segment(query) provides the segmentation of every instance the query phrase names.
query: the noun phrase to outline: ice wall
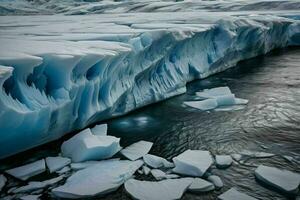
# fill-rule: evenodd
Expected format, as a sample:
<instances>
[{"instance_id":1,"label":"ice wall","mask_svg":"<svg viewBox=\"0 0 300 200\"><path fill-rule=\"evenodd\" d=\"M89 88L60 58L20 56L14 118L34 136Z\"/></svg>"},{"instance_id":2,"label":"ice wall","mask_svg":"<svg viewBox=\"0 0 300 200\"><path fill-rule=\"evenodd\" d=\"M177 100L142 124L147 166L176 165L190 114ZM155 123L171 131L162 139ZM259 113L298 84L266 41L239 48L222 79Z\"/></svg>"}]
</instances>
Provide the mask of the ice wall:
<instances>
[{"instance_id":1,"label":"ice wall","mask_svg":"<svg viewBox=\"0 0 300 200\"><path fill-rule=\"evenodd\" d=\"M238 61L266 53L273 49L287 46L300 44L300 25L299 21L287 18L265 15L244 15L235 16L230 14L191 12L192 13L153 14L142 13L134 14L92 16L65 16L1 17L0 45L0 159L56 139L72 131L81 129L95 122L124 114L141 107L186 92L185 86L187 82L197 79L201 79L235 65Z\"/></svg>"}]
</instances>

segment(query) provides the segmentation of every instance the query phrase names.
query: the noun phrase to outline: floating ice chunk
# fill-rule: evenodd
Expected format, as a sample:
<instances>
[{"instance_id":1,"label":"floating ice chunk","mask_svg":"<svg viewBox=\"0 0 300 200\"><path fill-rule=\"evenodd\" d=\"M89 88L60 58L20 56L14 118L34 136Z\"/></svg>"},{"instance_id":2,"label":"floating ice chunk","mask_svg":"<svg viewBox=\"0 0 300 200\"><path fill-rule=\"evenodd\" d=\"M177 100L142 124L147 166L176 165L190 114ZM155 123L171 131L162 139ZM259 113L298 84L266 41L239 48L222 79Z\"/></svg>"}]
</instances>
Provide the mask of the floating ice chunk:
<instances>
[{"instance_id":1,"label":"floating ice chunk","mask_svg":"<svg viewBox=\"0 0 300 200\"><path fill-rule=\"evenodd\" d=\"M103 195L116 190L127 180L130 179L135 172L137 170L143 165L143 161L139 160L138 161L118 160L107 160L84 169L77 172L70 176L67 180L65 184L52 190L52 194L57 197L64 198L73 198L71 199L80 198L85 198L92 197L98 195Z\"/></svg>"},{"instance_id":2,"label":"floating ice chunk","mask_svg":"<svg viewBox=\"0 0 300 200\"><path fill-rule=\"evenodd\" d=\"M7 179L4 175L0 174L0 193L2 189L5 185L7 181Z\"/></svg>"},{"instance_id":3,"label":"floating ice chunk","mask_svg":"<svg viewBox=\"0 0 300 200\"><path fill-rule=\"evenodd\" d=\"M216 159L215 157L217 167L220 168L225 168L229 167L232 163L233 161L231 156L227 155L216 155Z\"/></svg>"},{"instance_id":4,"label":"floating ice chunk","mask_svg":"<svg viewBox=\"0 0 300 200\"><path fill-rule=\"evenodd\" d=\"M212 164L213 162L211 155L209 151L193 150L186 150L186 151L176 157L173 158L174 164L175 164L175 168L173 170L175 173L193 176L197 176L201 177L207 170Z\"/></svg>"},{"instance_id":5,"label":"floating ice chunk","mask_svg":"<svg viewBox=\"0 0 300 200\"><path fill-rule=\"evenodd\" d=\"M261 182L279 190L282 192L289 194L295 194L297 193L299 189L298 188L300 184L300 174L299 174L286 170L279 169L274 167L270 167L262 165L260 165L255 171L255 177Z\"/></svg>"},{"instance_id":6,"label":"floating ice chunk","mask_svg":"<svg viewBox=\"0 0 300 200\"><path fill-rule=\"evenodd\" d=\"M194 179L191 185L189 186L188 191L196 193L201 192L199 193L203 192L206 192L211 191L215 189L215 186L211 183L203 179L199 178L194 178Z\"/></svg>"},{"instance_id":7,"label":"floating ice chunk","mask_svg":"<svg viewBox=\"0 0 300 200\"><path fill-rule=\"evenodd\" d=\"M169 200L180 199L191 183L192 183L193 179L189 178L183 178L179 179L170 179L159 181L160 182L141 181L133 179L126 181L124 186L126 190L133 198L133 199L148 200L159 200L157 199Z\"/></svg>"},{"instance_id":8,"label":"floating ice chunk","mask_svg":"<svg viewBox=\"0 0 300 200\"><path fill-rule=\"evenodd\" d=\"M253 151L245 150L240 153L243 155L244 155L256 158L267 158L275 156L275 154L271 153L263 152L259 152Z\"/></svg>"},{"instance_id":9,"label":"floating ice chunk","mask_svg":"<svg viewBox=\"0 0 300 200\"><path fill-rule=\"evenodd\" d=\"M235 104L235 98L234 94L228 94L226 95L216 96L215 98L217 102L218 106L230 106Z\"/></svg>"},{"instance_id":10,"label":"floating ice chunk","mask_svg":"<svg viewBox=\"0 0 300 200\"><path fill-rule=\"evenodd\" d=\"M215 87L217 88L207 89L206 89L201 92L196 92L196 95L203 98L211 98L219 96L228 95L232 94L230 88L228 87Z\"/></svg>"},{"instance_id":11,"label":"floating ice chunk","mask_svg":"<svg viewBox=\"0 0 300 200\"><path fill-rule=\"evenodd\" d=\"M166 178L166 173L158 169L153 169L152 168L151 173L156 180L161 180Z\"/></svg>"},{"instance_id":12,"label":"floating ice chunk","mask_svg":"<svg viewBox=\"0 0 300 200\"><path fill-rule=\"evenodd\" d=\"M62 157L57 156L59 157L47 157L46 160L46 164L50 172L51 173L61 169L65 167L65 166L70 164L71 163L71 159Z\"/></svg>"},{"instance_id":13,"label":"floating ice chunk","mask_svg":"<svg viewBox=\"0 0 300 200\"><path fill-rule=\"evenodd\" d=\"M231 189L222 194L218 196L218 199L223 200L256 200L256 198L250 196L240 192L233 188L231 188Z\"/></svg>"},{"instance_id":14,"label":"floating ice chunk","mask_svg":"<svg viewBox=\"0 0 300 200\"><path fill-rule=\"evenodd\" d=\"M25 195L27 196L23 196L18 199L22 200L39 200L41 195Z\"/></svg>"},{"instance_id":15,"label":"floating ice chunk","mask_svg":"<svg viewBox=\"0 0 300 200\"><path fill-rule=\"evenodd\" d=\"M148 175L150 173L151 169L146 166L143 166L143 171L145 175Z\"/></svg>"},{"instance_id":16,"label":"floating ice chunk","mask_svg":"<svg viewBox=\"0 0 300 200\"><path fill-rule=\"evenodd\" d=\"M39 174L47 170L46 169L45 161L46 160L42 159L26 165L15 168L8 170L6 170L6 174L7 173L17 178L25 181L26 180L31 177Z\"/></svg>"},{"instance_id":17,"label":"floating ice chunk","mask_svg":"<svg viewBox=\"0 0 300 200\"><path fill-rule=\"evenodd\" d=\"M97 125L91 129L91 131L94 135L103 136L107 135L107 124L99 124L101 125Z\"/></svg>"},{"instance_id":18,"label":"floating ice chunk","mask_svg":"<svg viewBox=\"0 0 300 200\"><path fill-rule=\"evenodd\" d=\"M235 104L238 105L244 105L248 104L249 100L240 98L235 98Z\"/></svg>"},{"instance_id":19,"label":"floating ice chunk","mask_svg":"<svg viewBox=\"0 0 300 200\"><path fill-rule=\"evenodd\" d=\"M198 109L206 111L207 110L211 110L217 107L218 105L217 101L215 100L217 99L205 99L207 100L197 101L190 101L184 102L185 105Z\"/></svg>"},{"instance_id":20,"label":"floating ice chunk","mask_svg":"<svg viewBox=\"0 0 300 200\"><path fill-rule=\"evenodd\" d=\"M213 183L216 189L219 189L223 187L223 182L219 176L214 175L210 175L207 179L209 181Z\"/></svg>"},{"instance_id":21,"label":"floating ice chunk","mask_svg":"<svg viewBox=\"0 0 300 200\"><path fill-rule=\"evenodd\" d=\"M12 191L14 193L25 193L29 192L43 188L47 187L51 185L53 185L63 180L64 176L63 175L61 176L47 180L41 182L37 181L33 181L28 183L28 185L22 186Z\"/></svg>"},{"instance_id":22,"label":"floating ice chunk","mask_svg":"<svg viewBox=\"0 0 300 200\"><path fill-rule=\"evenodd\" d=\"M65 166L65 167L55 172L58 174L63 174L70 171L72 169L68 166Z\"/></svg>"},{"instance_id":23,"label":"floating ice chunk","mask_svg":"<svg viewBox=\"0 0 300 200\"><path fill-rule=\"evenodd\" d=\"M231 156L234 160L238 162L239 161L241 160L242 156L241 154L231 154Z\"/></svg>"},{"instance_id":24,"label":"floating ice chunk","mask_svg":"<svg viewBox=\"0 0 300 200\"><path fill-rule=\"evenodd\" d=\"M150 150L153 144L152 142L143 141L139 141L131 145L120 151L120 153L126 157L127 158L131 160L136 160L142 157L147 154Z\"/></svg>"},{"instance_id":25,"label":"floating ice chunk","mask_svg":"<svg viewBox=\"0 0 300 200\"><path fill-rule=\"evenodd\" d=\"M143 156L143 159L145 163L149 166L153 168L159 168L163 167L166 168L170 168L174 167L174 164L161 157L149 154L147 154Z\"/></svg>"},{"instance_id":26,"label":"floating ice chunk","mask_svg":"<svg viewBox=\"0 0 300 200\"><path fill-rule=\"evenodd\" d=\"M70 157L73 162L80 162L90 160L100 160L109 158L116 154L121 148L119 144L120 139L113 136L96 136L91 133L90 129L85 129L85 130L74 136L70 139L64 142L61 147L62 152L63 156Z\"/></svg>"}]
</instances>

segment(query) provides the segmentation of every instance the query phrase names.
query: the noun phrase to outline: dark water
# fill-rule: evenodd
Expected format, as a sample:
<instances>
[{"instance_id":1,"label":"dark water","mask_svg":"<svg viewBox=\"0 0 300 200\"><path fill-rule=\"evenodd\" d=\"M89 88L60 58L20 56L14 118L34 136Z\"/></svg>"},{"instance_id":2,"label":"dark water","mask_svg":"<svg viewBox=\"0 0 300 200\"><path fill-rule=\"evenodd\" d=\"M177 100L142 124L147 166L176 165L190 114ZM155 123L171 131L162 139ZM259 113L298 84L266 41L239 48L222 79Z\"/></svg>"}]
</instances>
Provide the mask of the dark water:
<instances>
[{"instance_id":1,"label":"dark water","mask_svg":"<svg viewBox=\"0 0 300 200\"><path fill-rule=\"evenodd\" d=\"M182 199L214 199L221 193L235 186L239 191L247 193L259 199L270 200L288 198L279 193L268 189L255 182L254 171L259 163L286 169L300 173L300 52L300 48L275 51L269 54L239 63L237 67L228 70L224 72L206 79L190 83L186 94L143 108L128 115L108 121L110 135L121 137L122 146L126 146L136 141L143 140L153 141L154 143L151 153L170 159L188 149L195 149L208 150L215 154L223 154L238 153L244 150L262 151L276 154L276 157L259 159L247 159L245 164L235 164L226 170L212 169L211 173L219 175L222 179L225 185L221 190L203 194L194 194L186 193ZM244 109L236 111L217 111L205 112L182 106L183 101L195 99L195 92L205 88L209 88L227 85L237 97L248 99L249 103ZM18 158L26 159L30 157L38 158L57 154L61 140L44 146L38 149L4 161L6 165L15 163ZM130 199L122 187L118 191L103 198L105 199ZM293 156L299 162L290 162L284 159L283 155Z\"/></svg>"}]
</instances>

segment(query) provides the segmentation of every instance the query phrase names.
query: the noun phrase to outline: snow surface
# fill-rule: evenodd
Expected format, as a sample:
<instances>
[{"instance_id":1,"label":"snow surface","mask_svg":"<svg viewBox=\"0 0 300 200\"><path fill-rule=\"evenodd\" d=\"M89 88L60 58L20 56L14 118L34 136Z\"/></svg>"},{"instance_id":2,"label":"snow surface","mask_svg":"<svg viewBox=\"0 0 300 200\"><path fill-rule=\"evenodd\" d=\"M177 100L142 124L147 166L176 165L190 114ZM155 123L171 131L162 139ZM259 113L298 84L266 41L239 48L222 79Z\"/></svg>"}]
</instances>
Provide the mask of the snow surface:
<instances>
[{"instance_id":1,"label":"snow surface","mask_svg":"<svg viewBox=\"0 0 300 200\"><path fill-rule=\"evenodd\" d=\"M135 171L139 169L143 165L143 161L140 160L136 161L129 161L121 160L123 161L115 160L108 160L94 165L86 168L75 173L69 177L64 185L58 187L53 189L52 192L53 195L60 198L67 198L76 199L92 197L97 195L100 196L116 190L126 181L131 178Z\"/></svg>"},{"instance_id":2,"label":"snow surface","mask_svg":"<svg viewBox=\"0 0 300 200\"><path fill-rule=\"evenodd\" d=\"M59 138L68 133L82 129L98 121L125 114L137 108L181 94L186 91L186 83L196 79L200 79L234 66L238 61L266 53L275 48L300 44L299 0L281 0L270 1L264 0L242 1L229 0L203 1L141 1L137 0L92 2L81 0L60 1L56 0L27 1L23 0L2 0L0 7L0 15L22 15L36 14L32 16L1 16L0 23L0 159Z\"/></svg>"},{"instance_id":3,"label":"snow surface","mask_svg":"<svg viewBox=\"0 0 300 200\"><path fill-rule=\"evenodd\" d=\"M153 144L152 142L143 141L139 141L121 150L120 153L126 157L127 158L131 160L136 160L143 157L145 155L149 152Z\"/></svg>"}]
</instances>

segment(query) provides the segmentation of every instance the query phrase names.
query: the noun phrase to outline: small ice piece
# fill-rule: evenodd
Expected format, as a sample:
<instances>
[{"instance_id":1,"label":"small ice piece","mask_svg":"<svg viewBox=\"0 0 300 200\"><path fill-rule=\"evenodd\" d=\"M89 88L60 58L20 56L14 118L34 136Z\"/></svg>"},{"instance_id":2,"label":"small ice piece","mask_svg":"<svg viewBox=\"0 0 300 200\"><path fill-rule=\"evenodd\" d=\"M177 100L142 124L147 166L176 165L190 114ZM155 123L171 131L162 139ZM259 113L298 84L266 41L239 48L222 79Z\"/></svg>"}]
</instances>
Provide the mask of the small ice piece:
<instances>
[{"instance_id":1,"label":"small ice piece","mask_svg":"<svg viewBox=\"0 0 300 200\"><path fill-rule=\"evenodd\" d=\"M198 109L203 110L203 111L215 109L218 105L217 101L215 100L217 99L205 99L207 100L197 101L188 101L184 102L185 105Z\"/></svg>"},{"instance_id":2,"label":"small ice piece","mask_svg":"<svg viewBox=\"0 0 300 200\"><path fill-rule=\"evenodd\" d=\"M124 186L126 190L133 198L133 199L148 200L156 200L160 199L165 200L169 200L180 199L191 183L192 183L193 179L191 178L183 178L179 179L169 179L156 182L146 181L140 181L135 179L131 179L125 182Z\"/></svg>"},{"instance_id":3,"label":"small ice piece","mask_svg":"<svg viewBox=\"0 0 300 200\"><path fill-rule=\"evenodd\" d=\"M146 154L143 158L144 162L149 166L153 168L162 168L162 167L166 168L170 168L174 167L174 164L161 157L149 154Z\"/></svg>"},{"instance_id":4,"label":"small ice piece","mask_svg":"<svg viewBox=\"0 0 300 200\"><path fill-rule=\"evenodd\" d=\"M99 163L100 162L102 161L84 161L86 162L72 163L71 162L71 166L70 164L72 170L76 170L75 171L87 168L88 167L92 166Z\"/></svg>"},{"instance_id":5,"label":"small ice piece","mask_svg":"<svg viewBox=\"0 0 300 200\"><path fill-rule=\"evenodd\" d=\"M206 179L209 181L214 184L215 188L218 189L222 188L223 187L223 183L220 177L215 175L211 175Z\"/></svg>"},{"instance_id":6,"label":"small ice piece","mask_svg":"<svg viewBox=\"0 0 300 200\"><path fill-rule=\"evenodd\" d=\"M113 136L96 136L92 134L90 129L86 129L74 136L70 139L66 141L62 144L61 149L63 156L70 157L72 160L72 162L81 162L91 160L100 160L110 158L118 152L121 148L119 144L120 139Z\"/></svg>"},{"instance_id":7,"label":"small ice piece","mask_svg":"<svg viewBox=\"0 0 300 200\"><path fill-rule=\"evenodd\" d=\"M156 180L161 180L166 178L166 173L158 169L153 169L152 168L151 173Z\"/></svg>"},{"instance_id":8,"label":"small ice piece","mask_svg":"<svg viewBox=\"0 0 300 200\"><path fill-rule=\"evenodd\" d=\"M201 92L196 92L196 95L203 98L212 98L218 96L228 95L232 94L230 88L228 87L215 87L217 88L206 89Z\"/></svg>"},{"instance_id":9,"label":"small ice piece","mask_svg":"<svg viewBox=\"0 0 300 200\"><path fill-rule=\"evenodd\" d=\"M70 171L72 169L68 166L65 166L65 167L55 172L58 174L63 174Z\"/></svg>"},{"instance_id":10,"label":"small ice piece","mask_svg":"<svg viewBox=\"0 0 300 200\"><path fill-rule=\"evenodd\" d=\"M233 161L231 156L227 155L216 155L216 159L215 157L217 167L223 169L229 167L232 163Z\"/></svg>"},{"instance_id":11,"label":"small ice piece","mask_svg":"<svg viewBox=\"0 0 300 200\"><path fill-rule=\"evenodd\" d=\"M15 177L24 181L33 176L37 175L46 171L46 168L45 161L46 160L42 159L29 164L11 169L5 171L6 173L11 175Z\"/></svg>"},{"instance_id":12,"label":"small ice piece","mask_svg":"<svg viewBox=\"0 0 300 200\"><path fill-rule=\"evenodd\" d=\"M234 160L238 162L239 161L241 160L242 156L243 155L239 154L235 153L236 154L231 154L231 156Z\"/></svg>"},{"instance_id":13,"label":"small ice piece","mask_svg":"<svg viewBox=\"0 0 300 200\"><path fill-rule=\"evenodd\" d=\"M2 189L5 185L7 181L7 179L4 175L0 174L0 193Z\"/></svg>"},{"instance_id":14,"label":"small ice piece","mask_svg":"<svg viewBox=\"0 0 300 200\"><path fill-rule=\"evenodd\" d=\"M248 104L249 100L240 98L235 98L235 104L238 105L244 105Z\"/></svg>"},{"instance_id":15,"label":"small ice piece","mask_svg":"<svg viewBox=\"0 0 300 200\"><path fill-rule=\"evenodd\" d=\"M142 175L143 174L143 170L138 170L137 172Z\"/></svg>"},{"instance_id":16,"label":"small ice piece","mask_svg":"<svg viewBox=\"0 0 300 200\"><path fill-rule=\"evenodd\" d=\"M63 180L64 176L63 175L61 176L47 180L41 182L37 181L33 181L28 183L28 185L22 186L12 191L14 193L25 193L40 189L47 187L51 185L53 185Z\"/></svg>"},{"instance_id":17,"label":"small ice piece","mask_svg":"<svg viewBox=\"0 0 300 200\"><path fill-rule=\"evenodd\" d=\"M242 193L238 191L234 188L231 188L231 189L222 194L218 196L218 199L223 200L257 200L257 199L246 194Z\"/></svg>"},{"instance_id":18,"label":"small ice piece","mask_svg":"<svg viewBox=\"0 0 300 200\"><path fill-rule=\"evenodd\" d=\"M228 95L224 95L213 97L216 99L218 106L230 106L235 104L235 98L234 94L226 94Z\"/></svg>"},{"instance_id":19,"label":"small ice piece","mask_svg":"<svg viewBox=\"0 0 300 200\"><path fill-rule=\"evenodd\" d=\"M106 136L107 134L107 124L99 124L101 125L97 125L92 128L91 131L94 135L101 136Z\"/></svg>"},{"instance_id":20,"label":"small ice piece","mask_svg":"<svg viewBox=\"0 0 300 200\"><path fill-rule=\"evenodd\" d=\"M300 184L300 174L296 173L286 170L278 169L278 168L261 165L255 170L255 177L260 181L263 183L279 190L282 192L289 194L295 194L297 193L299 189L298 188Z\"/></svg>"},{"instance_id":21,"label":"small ice piece","mask_svg":"<svg viewBox=\"0 0 300 200\"><path fill-rule=\"evenodd\" d=\"M173 161L176 167L172 170L176 173L185 175L196 176L201 177L207 170L212 164L213 162L211 155L209 151L193 150L186 150L186 151L179 155L173 158Z\"/></svg>"},{"instance_id":22,"label":"small ice piece","mask_svg":"<svg viewBox=\"0 0 300 200\"><path fill-rule=\"evenodd\" d=\"M27 196L23 196L18 199L22 200L37 200L41 199L39 197L42 195L25 195Z\"/></svg>"},{"instance_id":23,"label":"small ice piece","mask_svg":"<svg viewBox=\"0 0 300 200\"><path fill-rule=\"evenodd\" d=\"M201 192L199 193L203 192L206 192L211 191L215 189L215 187L212 183L200 178L194 178L194 179L191 185L189 186L188 191L196 193Z\"/></svg>"},{"instance_id":24,"label":"small ice piece","mask_svg":"<svg viewBox=\"0 0 300 200\"><path fill-rule=\"evenodd\" d=\"M71 163L71 159L58 156L59 157L47 157L46 160L46 164L50 172L51 173L61 169L65 167L65 166L70 164Z\"/></svg>"},{"instance_id":25,"label":"small ice piece","mask_svg":"<svg viewBox=\"0 0 300 200\"><path fill-rule=\"evenodd\" d=\"M143 171L145 175L148 175L150 173L151 169L146 166L143 166Z\"/></svg>"},{"instance_id":26,"label":"small ice piece","mask_svg":"<svg viewBox=\"0 0 300 200\"><path fill-rule=\"evenodd\" d=\"M275 156L275 154L271 153L263 152L259 152L253 151L245 150L240 153L243 155L244 155L255 158L269 158Z\"/></svg>"},{"instance_id":27,"label":"small ice piece","mask_svg":"<svg viewBox=\"0 0 300 200\"><path fill-rule=\"evenodd\" d=\"M142 157L147 154L150 150L153 144L152 142L143 141L139 141L131 145L120 151L120 153L126 157L127 158L133 161L138 159Z\"/></svg>"},{"instance_id":28,"label":"small ice piece","mask_svg":"<svg viewBox=\"0 0 300 200\"><path fill-rule=\"evenodd\" d=\"M135 161L121 160L107 160L84 169L76 172L68 178L65 184L56 188L52 189L52 194L57 197L62 198L73 198L71 199L80 198L85 198L92 197L98 195L104 195L108 193L112 192L116 190L126 181L131 178L135 171L139 169L143 164L142 160Z\"/></svg>"}]
</instances>

